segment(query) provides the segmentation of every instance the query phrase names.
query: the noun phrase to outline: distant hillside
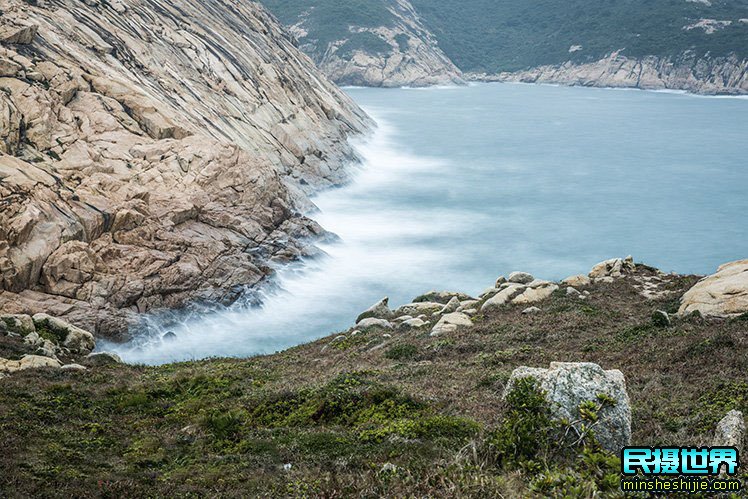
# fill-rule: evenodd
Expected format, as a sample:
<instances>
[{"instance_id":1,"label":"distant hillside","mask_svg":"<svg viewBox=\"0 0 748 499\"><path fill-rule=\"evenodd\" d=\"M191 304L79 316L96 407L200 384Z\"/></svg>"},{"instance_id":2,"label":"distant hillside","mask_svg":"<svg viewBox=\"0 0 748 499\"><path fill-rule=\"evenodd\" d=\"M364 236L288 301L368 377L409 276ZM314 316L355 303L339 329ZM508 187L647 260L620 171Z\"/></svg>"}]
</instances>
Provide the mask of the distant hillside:
<instances>
[{"instance_id":1,"label":"distant hillside","mask_svg":"<svg viewBox=\"0 0 748 499\"><path fill-rule=\"evenodd\" d=\"M505 71L516 71L538 66L566 62L585 63L601 59L611 52L623 49L628 57L638 58L646 56L675 57L688 50L699 56L723 57L733 53L741 59L748 57L748 0L669 0L652 2L647 0L619 0L600 2L585 0L540 0L533 2L518 0L465 0L458 2L447 0L412 0L424 23L435 35L446 54L464 71L495 73Z\"/></svg>"},{"instance_id":2,"label":"distant hillside","mask_svg":"<svg viewBox=\"0 0 748 499\"><path fill-rule=\"evenodd\" d=\"M411 4L406 0L357 0L342 2L335 0L261 0L286 26L299 41L300 46L328 76L339 84L373 86L421 86L462 82L460 72L438 47L434 38L422 26Z\"/></svg>"},{"instance_id":3,"label":"distant hillside","mask_svg":"<svg viewBox=\"0 0 748 499\"><path fill-rule=\"evenodd\" d=\"M404 40L418 40L431 50L426 58L423 50L403 50L407 55L440 75L444 75L443 53L472 78L530 81L552 81L569 84L639 87L644 88L679 88L702 93L748 93L748 0L615 0L604 2L591 2L584 0L541 0L530 3L519 0L410 0L410 4L394 0L338 2L331 0L264 0L265 4L296 34L304 51L311 55L324 71L339 82L396 86L404 84L403 71L392 71L391 54L398 54ZM371 72L374 66L390 68L390 72ZM423 78L420 83L425 84L437 78ZM404 29L403 17L411 23Z\"/></svg>"}]
</instances>

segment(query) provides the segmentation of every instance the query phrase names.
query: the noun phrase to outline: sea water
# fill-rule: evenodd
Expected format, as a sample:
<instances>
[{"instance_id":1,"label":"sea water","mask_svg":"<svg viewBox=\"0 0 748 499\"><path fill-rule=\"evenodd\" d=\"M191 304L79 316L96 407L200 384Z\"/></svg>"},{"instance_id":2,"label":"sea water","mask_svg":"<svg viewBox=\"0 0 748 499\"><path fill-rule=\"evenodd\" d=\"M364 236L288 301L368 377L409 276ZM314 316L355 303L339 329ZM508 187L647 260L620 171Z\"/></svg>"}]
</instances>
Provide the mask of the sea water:
<instances>
[{"instance_id":1,"label":"sea water","mask_svg":"<svg viewBox=\"0 0 748 499\"><path fill-rule=\"evenodd\" d=\"M151 317L149 328L127 345L101 344L102 349L114 350L130 363L158 363L218 356L246 356L270 353L351 327L358 313L386 295L395 307L430 289L447 289L476 294L492 284L498 276L520 269L547 280L585 272L599 260L630 255L667 272L710 274L719 264L748 256L748 99L708 98L672 93L510 84L477 84L464 87L420 89L346 89L380 125L370 138L355 143L364 163L353 167L354 179L348 186L320 193L314 200L320 211L311 215L341 240L321 246L327 256L279 269L274 288L265 290L262 308L239 304L216 312ZM168 329L178 336L170 342L160 338Z\"/></svg>"}]
</instances>

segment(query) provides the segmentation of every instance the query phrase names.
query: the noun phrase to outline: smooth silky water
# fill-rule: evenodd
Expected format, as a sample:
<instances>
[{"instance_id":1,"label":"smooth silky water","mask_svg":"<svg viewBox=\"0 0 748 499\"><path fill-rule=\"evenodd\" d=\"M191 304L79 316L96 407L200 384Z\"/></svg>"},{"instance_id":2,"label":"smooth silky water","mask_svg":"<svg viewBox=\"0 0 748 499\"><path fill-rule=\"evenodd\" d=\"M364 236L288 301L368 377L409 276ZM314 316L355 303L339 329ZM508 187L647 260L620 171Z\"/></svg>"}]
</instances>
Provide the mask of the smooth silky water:
<instances>
[{"instance_id":1,"label":"smooth silky water","mask_svg":"<svg viewBox=\"0 0 748 499\"><path fill-rule=\"evenodd\" d=\"M347 89L351 96L378 121L379 128L369 140L356 145L364 160L349 186L321 193L314 200L320 211L312 216L341 239L338 243L321 245L327 256L280 269L273 290L265 290L263 307L236 306L217 312L151 317L149 330L127 345L100 344L100 349L117 351L127 362L153 364L218 356L247 356L270 353L351 327L357 314L386 295L395 307L430 289L448 289L477 294L501 275L520 269L547 280L586 272L596 262L611 257L633 255L636 260L678 273L710 273L721 263L748 256L748 100L739 98L709 98L673 93L508 84L478 84L459 88L403 89ZM160 340L165 331L175 331L176 340Z\"/></svg>"}]
</instances>

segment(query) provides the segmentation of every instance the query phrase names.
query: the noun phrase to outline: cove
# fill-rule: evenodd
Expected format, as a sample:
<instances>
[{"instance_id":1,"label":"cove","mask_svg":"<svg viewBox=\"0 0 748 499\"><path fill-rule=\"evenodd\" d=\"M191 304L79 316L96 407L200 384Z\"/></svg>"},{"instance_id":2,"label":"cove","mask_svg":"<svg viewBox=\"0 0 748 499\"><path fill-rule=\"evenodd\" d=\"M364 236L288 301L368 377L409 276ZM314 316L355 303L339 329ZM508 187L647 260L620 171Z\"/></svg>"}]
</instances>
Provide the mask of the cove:
<instances>
[{"instance_id":1,"label":"cove","mask_svg":"<svg viewBox=\"0 0 748 499\"><path fill-rule=\"evenodd\" d=\"M474 294L491 285L498 276L516 270L528 271L545 280L586 272L594 263L611 257L633 255L637 261L680 273L711 273L719 264L744 257L748 247L746 138L748 134L748 100L739 98L708 98L674 93L512 84L476 84L465 87L418 89L346 89L380 125L372 137L356 145L363 159L350 185L321 193L314 200L320 211L312 216L341 240L320 246L326 256L281 269L273 289L265 290L262 308L240 304L214 313L152 317L150 330L127 345L100 344L102 349L116 351L127 362L154 364L216 356L246 356L273 352L351 327L356 315L386 294L396 306L430 289L452 289ZM167 329L176 332L177 340L165 342L160 338Z\"/></svg>"}]
</instances>

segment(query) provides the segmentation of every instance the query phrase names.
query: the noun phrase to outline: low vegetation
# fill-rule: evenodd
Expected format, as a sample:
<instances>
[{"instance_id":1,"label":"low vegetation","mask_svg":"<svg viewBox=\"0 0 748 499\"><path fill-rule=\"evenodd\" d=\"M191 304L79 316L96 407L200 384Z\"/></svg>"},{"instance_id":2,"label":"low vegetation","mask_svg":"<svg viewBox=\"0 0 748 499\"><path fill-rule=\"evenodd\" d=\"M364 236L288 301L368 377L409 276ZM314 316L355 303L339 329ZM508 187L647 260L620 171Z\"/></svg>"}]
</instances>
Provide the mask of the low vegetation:
<instances>
[{"instance_id":1,"label":"low vegetation","mask_svg":"<svg viewBox=\"0 0 748 499\"><path fill-rule=\"evenodd\" d=\"M411 0L421 20L434 35L443 51L463 71L492 73L521 70L541 65L562 63L566 61L585 62L596 61L613 51L622 50L624 55L638 57L653 55L662 57L679 56L686 52L701 56L723 57L733 53L740 59L748 58L748 24L740 20L748 18L748 0L723 0L697 1L675 0L654 2L643 0L624 0L605 2L546 0L541 2L481 0ZM388 9L394 4L392 0L357 1L316 0L312 1L288 0L263 0L264 4L286 25L294 25L303 20L308 34L301 39L302 44L313 43L317 48L311 53L321 56L332 41L350 39L350 46L377 53L388 48L377 36L351 33L348 26L368 28L391 25L393 17ZM698 23L702 18L730 22L713 30L684 28Z\"/></svg>"},{"instance_id":2,"label":"low vegetation","mask_svg":"<svg viewBox=\"0 0 748 499\"><path fill-rule=\"evenodd\" d=\"M358 49L373 54L388 54L392 48L383 40L370 32L351 30L350 27L363 28L390 27L394 22L394 17L389 8L390 4L389 0L356 0L342 2L338 0L316 0L301 2L297 0L260 0L282 23L290 26L302 22L308 34L300 37L299 42L303 45L313 46L315 50L306 50L317 62L321 60L331 43L339 41L346 41L339 49L341 57L349 57Z\"/></svg>"},{"instance_id":3,"label":"low vegetation","mask_svg":"<svg viewBox=\"0 0 748 499\"><path fill-rule=\"evenodd\" d=\"M407 497L618 497L619 457L600 450L592 433L568 441L564 423L551 421L543 394L531 378L517 383L505 400L502 396L512 370L521 365L545 367L552 361L587 361L624 372L632 405L634 444L707 444L717 421L733 408L748 412L746 320L716 320L694 316L674 319L670 325L653 320L653 312L671 307L696 278L673 276L668 284L675 294L657 301L643 300L629 278L589 286L590 296L584 301L559 291L540 305L542 313L523 316L521 307L507 306L475 318L476 325L438 338L429 337L428 331L394 332L373 329L356 335L333 336L270 356L242 360L216 359L152 367L116 365L75 372L48 369L22 371L0 380L0 496L81 497L375 497L386 496ZM591 427L605 399L578 408ZM13 346L8 337L0 337L0 356L6 356Z\"/></svg>"}]
</instances>

